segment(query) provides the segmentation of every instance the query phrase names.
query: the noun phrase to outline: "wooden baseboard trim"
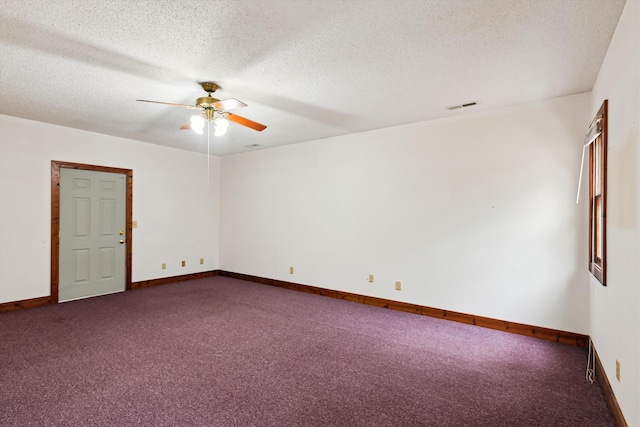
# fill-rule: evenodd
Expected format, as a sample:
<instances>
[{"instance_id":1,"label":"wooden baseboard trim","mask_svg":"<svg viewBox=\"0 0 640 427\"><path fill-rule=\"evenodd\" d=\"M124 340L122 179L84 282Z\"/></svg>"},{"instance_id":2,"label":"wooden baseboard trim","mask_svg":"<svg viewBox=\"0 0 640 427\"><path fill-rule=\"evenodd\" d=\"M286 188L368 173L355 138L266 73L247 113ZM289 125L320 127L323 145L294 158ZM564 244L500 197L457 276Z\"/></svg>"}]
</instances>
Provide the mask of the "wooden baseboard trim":
<instances>
[{"instance_id":1,"label":"wooden baseboard trim","mask_svg":"<svg viewBox=\"0 0 640 427\"><path fill-rule=\"evenodd\" d=\"M153 279L143 281L135 282L131 283L131 289L138 289L174 283L216 276L219 274L219 270L213 270L204 272L188 274L184 275Z\"/></svg>"},{"instance_id":2,"label":"wooden baseboard trim","mask_svg":"<svg viewBox=\"0 0 640 427\"><path fill-rule=\"evenodd\" d=\"M228 277L273 286L335 298L389 309L449 320L542 339L587 348L589 338L585 335L506 321L407 303L323 288L227 271L213 270L205 272L140 281L131 283L131 289L140 289L155 286L222 275ZM48 305L52 303L51 296L4 303L0 303L0 313L22 309Z\"/></svg>"},{"instance_id":3,"label":"wooden baseboard trim","mask_svg":"<svg viewBox=\"0 0 640 427\"><path fill-rule=\"evenodd\" d=\"M614 419L616 427L629 427L626 421L612 389L611 385L598 355L594 346L593 350L595 357L595 367L596 377L601 389L608 407Z\"/></svg>"},{"instance_id":4,"label":"wooden baseboard trim","mask_svg":"<svg viewBox=\"0 0 640 427\"><path fill-rule=\"evenodd\" d=\"M511 322L429 307L374 297L289 282L220 270L219 275L267 285L315 294L380 307L464 323L542 339L585 348L588 346L589 337L585 335Z\"/></svg>"},{"instance_id":5,"label":"wooden baseboard trim","mask_svg":"<svg viewBox=\"0 0 640 427\"><path fill-rule=\"evenodd\" d=\"M216 276L219 274L219 269L205 272L196 273L178 276L174 276L131 283L130 289L138 289L184 281ZM51 296L42 297L29 299L9 302L4 303L0 303L0 313L49 305L55 303Z\"/></svg>"},{"instance_id":6,"label":"wooden baseboard trim","mask_svg":"<svg viewBox=\"0 0 640 427\"><path fill-rule=\"evenodd\" d=\"M44 306L52 304L52 300L51 296L44 296L46 297L41 297L29 299L10 302L0 303L0 313L14 311L24 309Z\"/></svg>"}]
</instances>

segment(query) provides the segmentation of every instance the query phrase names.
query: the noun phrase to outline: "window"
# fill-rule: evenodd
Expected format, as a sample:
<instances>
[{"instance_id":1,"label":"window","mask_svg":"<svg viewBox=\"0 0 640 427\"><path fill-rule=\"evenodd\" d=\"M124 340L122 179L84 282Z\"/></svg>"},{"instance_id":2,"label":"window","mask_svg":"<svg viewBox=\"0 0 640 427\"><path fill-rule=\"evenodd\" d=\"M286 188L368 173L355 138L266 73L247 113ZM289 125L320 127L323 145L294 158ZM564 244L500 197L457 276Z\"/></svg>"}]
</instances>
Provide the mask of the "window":
<instances>
[{"instance_id":1,"label":"window","mask_svg":"<svg viewBox=\"0 0 640 427\"><path fill-rule=\"evenodd\" d=\"M591 125L585 145L589 145L590 172L589 187L590 200L589 207L590 211L589 218L590 229L589 234L589 269L602 285L606 285L606 201L607 179L607 111L608 101L605 100Z\"/></svg>"}]
</instances>

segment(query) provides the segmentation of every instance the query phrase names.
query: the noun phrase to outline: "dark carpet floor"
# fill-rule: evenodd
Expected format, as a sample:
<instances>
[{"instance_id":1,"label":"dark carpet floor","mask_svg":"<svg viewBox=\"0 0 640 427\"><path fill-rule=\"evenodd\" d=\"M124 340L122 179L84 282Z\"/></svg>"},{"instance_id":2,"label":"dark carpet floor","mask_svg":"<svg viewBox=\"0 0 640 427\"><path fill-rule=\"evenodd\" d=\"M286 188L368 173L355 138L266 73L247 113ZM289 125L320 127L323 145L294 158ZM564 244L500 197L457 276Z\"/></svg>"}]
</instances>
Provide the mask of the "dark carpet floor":
<instances>
[{"instance_id":1,"label":"dark carpet floor","mask_svg":"<svg viewBox=\"0 0 640 427\"><path fill-rule=\"evenodd\" d=\"M221 277L214 277L50 306L0 314L0 426L461 426L614 426L598 385L585 382L587 351L579 348L492 330Z\"/></svg>"}]
</instances>

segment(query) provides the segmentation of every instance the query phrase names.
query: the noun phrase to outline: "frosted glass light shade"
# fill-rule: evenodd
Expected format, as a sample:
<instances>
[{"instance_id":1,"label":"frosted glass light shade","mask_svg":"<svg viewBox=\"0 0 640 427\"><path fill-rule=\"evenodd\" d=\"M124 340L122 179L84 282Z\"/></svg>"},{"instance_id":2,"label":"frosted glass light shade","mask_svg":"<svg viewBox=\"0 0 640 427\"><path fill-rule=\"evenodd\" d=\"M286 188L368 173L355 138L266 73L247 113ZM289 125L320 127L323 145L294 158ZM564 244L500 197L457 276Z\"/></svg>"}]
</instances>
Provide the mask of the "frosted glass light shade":
<instances>
[{"instance_id":1,"label":"frosted glass light shade","mask_svg":"<svg viewBox=\"0 0 640 427\"><path fill-rule=\"evenodd\" d=\"M223 117L215 117L214 122L215 136L223 136L226 132L229 125L229 123L227 119Z\"/></svg>"},{"instance_id":2,"label":"frosted glass light shade","mask_svg":"<svg viewBox=\"0 0 640 427\"><path fill-rule=\"evenodd\" d=\"M205 119L200 115L195 115L191 117L191 123L190 125L192 130L199 134L202 134L205 124Z\"/></svg>"}]
</instances>

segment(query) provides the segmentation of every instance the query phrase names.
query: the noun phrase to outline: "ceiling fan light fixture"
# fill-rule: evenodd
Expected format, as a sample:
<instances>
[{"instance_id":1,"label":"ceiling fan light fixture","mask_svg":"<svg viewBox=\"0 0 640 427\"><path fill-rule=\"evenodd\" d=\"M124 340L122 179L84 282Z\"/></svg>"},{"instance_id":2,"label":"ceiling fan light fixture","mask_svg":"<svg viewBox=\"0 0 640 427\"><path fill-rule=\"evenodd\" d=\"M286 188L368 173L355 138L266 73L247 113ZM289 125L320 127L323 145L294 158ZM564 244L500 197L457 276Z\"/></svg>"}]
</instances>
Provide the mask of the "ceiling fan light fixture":
<instances>
[{"instance_id":1,"label":"ceiling fan light fixture","mask_svg":"<svg viewBox=\"0 0 640 427\"><path fill-rule=\"evenodd\" d=\"M215 136L223 136L226 132L229 125L228 121L224 115L216 115L218 116L214 118L213 123L214 121Z\"/></svg>"},{"instance_id":2,"label":"ceiling fan light fixture","mask_svg":"<svg viewBox=\"0 0 640 427\"><path fill-rule=\"evenodd\" d=\"M200 115L193 115L190 120L191 124L190 125L192 130L195 132L199 134L203 134L203 130L205 125L205 118Z\"/></svg>"},{"instance_id":3,"label":"ceiling fan light fixture","mask_svg":"<svg viewBox=\"0 0 640 427\"><path fill-rule=\"evenodd\" d=\"M227 110L247 107L247 104L234 98L219 100L210 95L219 88L217 84L212 82L201 82L201 86L207 94L207 96L197 98L195 105L180 104L148 100L138 99L135 101L175 106L195 110L199 110L201 114L192 116L190 120L179 129L191 129L199 134L203 134L205 125L214 121L215 136L221 136L225 134L228 126L228 120L259 132L265 130L266 126L233 113L228 113Z\"/></svg>"}]
</instances>

